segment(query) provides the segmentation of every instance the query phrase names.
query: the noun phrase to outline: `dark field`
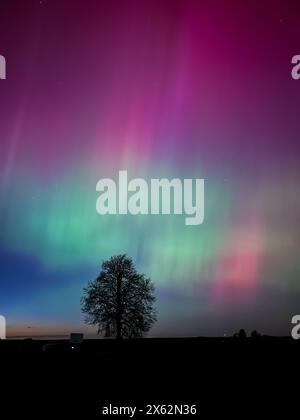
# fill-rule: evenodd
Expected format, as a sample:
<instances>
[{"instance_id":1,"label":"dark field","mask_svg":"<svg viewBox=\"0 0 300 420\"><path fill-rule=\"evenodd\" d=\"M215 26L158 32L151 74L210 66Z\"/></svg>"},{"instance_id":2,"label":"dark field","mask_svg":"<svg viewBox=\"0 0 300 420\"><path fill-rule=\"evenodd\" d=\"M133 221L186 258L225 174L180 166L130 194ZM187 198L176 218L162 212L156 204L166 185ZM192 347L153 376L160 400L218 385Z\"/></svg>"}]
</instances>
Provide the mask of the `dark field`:
<instances>
[{"instance_id":1,"label":"dark field","mask_svg":"<svg viewBox=\"0 0 300 420\"><path fill-rule=\"evenodd\" d=\"M267 337L256 340L227 338L155 339L125 340L119 343L113 340L87 340L73 350L67 340L49 341L28 340L16 341L8 340L0 343L4 377L1 384L5 384L5 400L12 419L19 416L44 418L45 413L54 419L65 418L107 418L101 412L103 406L110 404L145 406L149 404L197 404L198 410L197 417L207 418L223 415L225 410L229 412L231 417L243 418L245 413L257 416L276 408L277 414L292 407L293 393L297 391L290 378L297 374L300 357L300 340L295 341L288 337L284 338ZM41 351L44 344L54 344L46 351ZM238 408L239 403L244 407L242 411ZM209 417L203 414L209 409ZM145 414L137 413L134 418ZM166 417L157 413L156 417Z\"/></svg>"},{"instance_id":2,"label":"dark field","mask_svg":"<svg viewBox=\"0 0 300 420\"><path fill-rule=\"evenodd\" d=\"M45 340L41 339L29 339L17 340L10 339L0 342L0 353L7 353L11 354L18 353L73 353L85 355L94 355L113 357L116 353L130 355L141 355L141 353L157 353L160 355L166 354L170 356L179 352L190 353L193 357L199 352L211 349L217 350L233 348L256 348L265 349L273 347L300 347L300 340L295 340L290 337L280 337L264 336L256 339L250 338L242 339L231 337L221 338L215 337L175 338L154 338L123 340L119 341L112 339L93 339L84 340L82 344L71 344L69 339L49 339Z\"/></svg>"}]
</instances>

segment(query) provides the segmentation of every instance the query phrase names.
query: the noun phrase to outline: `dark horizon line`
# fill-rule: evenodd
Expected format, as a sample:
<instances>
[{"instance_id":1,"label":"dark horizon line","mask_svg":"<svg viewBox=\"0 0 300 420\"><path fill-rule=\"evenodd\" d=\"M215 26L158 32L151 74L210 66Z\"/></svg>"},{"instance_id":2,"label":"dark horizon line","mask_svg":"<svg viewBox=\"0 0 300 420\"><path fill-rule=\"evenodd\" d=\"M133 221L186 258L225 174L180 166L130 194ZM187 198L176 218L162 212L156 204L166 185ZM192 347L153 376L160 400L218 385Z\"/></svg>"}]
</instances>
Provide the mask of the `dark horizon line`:
<instances>
[{"instance_id":1,"label":"dark horizon line","mask_svg":"<svg viewBox=\"0 0 300 420\"><path fill-rule=\"evenodd\" d=\"M147 339L217 339L235 338L234 335L229 335L225 336L219 335L221 336L159 336L145 337L126 339L125 338L122 340ZM5 340L21 339L25 339L30 338L35 339L50 338L48 339L63 338L70 339L70 334L51 334L47 335L43 334L44 335L25 335L7 336ZM270 338L292 338L288 335L275 335L261 334L261 338L267 337ZM102 339L115 340L115 337L105 337L99 336L96 338L90 338L84 337L83 340L97 340ZM252 338L250 334L245 338ZM90 337L93 334L89 334ZM94 336L98 336L95 333Z\"/></svg>"}]
</instances>

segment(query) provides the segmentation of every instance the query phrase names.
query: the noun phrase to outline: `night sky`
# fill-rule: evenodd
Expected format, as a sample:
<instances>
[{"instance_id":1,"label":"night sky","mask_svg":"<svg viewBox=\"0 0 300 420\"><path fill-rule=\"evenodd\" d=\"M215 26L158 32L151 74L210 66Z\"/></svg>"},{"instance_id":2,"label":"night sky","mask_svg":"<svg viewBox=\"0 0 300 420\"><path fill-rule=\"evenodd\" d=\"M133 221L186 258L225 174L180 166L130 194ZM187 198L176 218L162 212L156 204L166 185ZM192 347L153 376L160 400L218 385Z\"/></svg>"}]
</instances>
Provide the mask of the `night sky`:
<instances>
[{"instance_id":1,"label":"night sky","mask_svg":"<svg viewBox=\"0 0 300 420\"><path fill-rule=\"evenodd\" d=\"M290 335L292 315L300 313L300 137L300 82L291 78L291 58L300 52L300 3L295 1L255 1L125 0L121 1L65 0L0 0L0 52L7 60L7 79L0 82L0 313L6 317L9 335L63 334L79 330L92 335L97 329L84 326L80 306L83 287L98 275L102 260L115 254L126 253L134 259L138 270L151 277L156 287L158 320L151 332L152 336L229 335L241 328L271 334ZM96 211L96 183L101 178L115 178L121 169L127 170L130 178L205 178L205 220L201 226L185 226L183 216L100 216Z\"/></svg>"}]
</instances>

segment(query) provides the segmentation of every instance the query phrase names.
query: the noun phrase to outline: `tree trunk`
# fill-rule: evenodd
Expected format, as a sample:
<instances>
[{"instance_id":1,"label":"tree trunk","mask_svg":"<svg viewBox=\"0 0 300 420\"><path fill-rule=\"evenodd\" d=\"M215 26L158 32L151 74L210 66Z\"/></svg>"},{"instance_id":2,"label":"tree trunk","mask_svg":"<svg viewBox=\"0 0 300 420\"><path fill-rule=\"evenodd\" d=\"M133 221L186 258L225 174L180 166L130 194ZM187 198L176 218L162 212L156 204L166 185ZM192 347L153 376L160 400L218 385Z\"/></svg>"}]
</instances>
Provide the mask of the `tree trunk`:
<instances>
[{"instance_id":1,"label":"tree trunk","mask_svg":"<svg viewBox=\"0 0 300 420\"><path fill-rule=\"evenodd\" d=\"M122 338L121 331L121 313L122 309L121 304L121 285L122 279L120 278L118 278L117 283L117 312L116 327L117 337L116 335L117 340L120 340Z\"/></svg>"}]
</instances>

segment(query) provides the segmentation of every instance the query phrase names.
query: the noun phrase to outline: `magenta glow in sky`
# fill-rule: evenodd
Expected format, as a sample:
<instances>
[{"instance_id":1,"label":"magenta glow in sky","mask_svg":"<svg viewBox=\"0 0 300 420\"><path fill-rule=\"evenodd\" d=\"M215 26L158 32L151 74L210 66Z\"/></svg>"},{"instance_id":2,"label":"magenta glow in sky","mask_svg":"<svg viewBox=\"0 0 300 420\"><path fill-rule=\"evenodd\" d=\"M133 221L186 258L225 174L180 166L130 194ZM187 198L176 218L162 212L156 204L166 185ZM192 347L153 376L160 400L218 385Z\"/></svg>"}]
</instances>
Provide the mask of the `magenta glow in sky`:
<instances>
[{"instance_id":1,"label":"magenta glow in sky","mask_svg":"<svg viewBox=\"0 0 300 420\"><path fill-rule=\"evenodd\" d=\"M28 324L37 332L56 333L74 328L83 328L79 300L87 281L97 276L102 259L124 251L132 256L138 268L154 280L158 300L158 321L152 335L209 335L229 333L241 327L274 334L289 334L291 316L299 311L300 292L299 279L299 161L299 119L300 83L291 77L292 57L300 51L299 17L300 9L295 2L263 1L259 3L230 1L68 1L13 1L0 3L0 51L7 60L7 79L0 81L0 215L2 224L0 238L0 313L6 316L10 333L26 334ZM197 227L185 226L181 216L99 216L96 212L96 183L101 178L115 178L119 170L127 170L130 178L205 178L205 222Z\"/></svg>"}]
</instances>

